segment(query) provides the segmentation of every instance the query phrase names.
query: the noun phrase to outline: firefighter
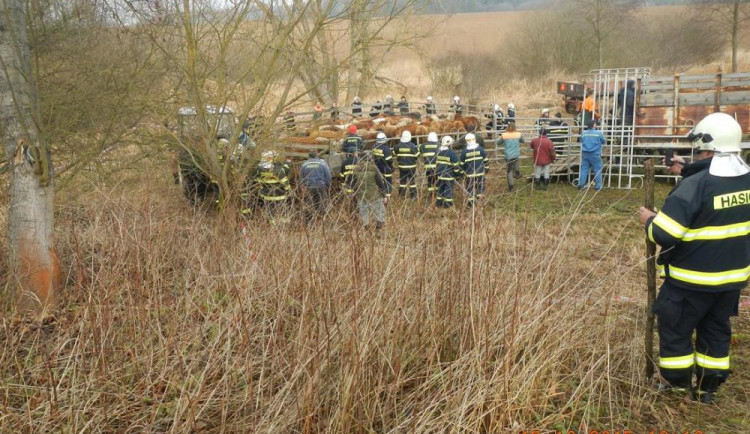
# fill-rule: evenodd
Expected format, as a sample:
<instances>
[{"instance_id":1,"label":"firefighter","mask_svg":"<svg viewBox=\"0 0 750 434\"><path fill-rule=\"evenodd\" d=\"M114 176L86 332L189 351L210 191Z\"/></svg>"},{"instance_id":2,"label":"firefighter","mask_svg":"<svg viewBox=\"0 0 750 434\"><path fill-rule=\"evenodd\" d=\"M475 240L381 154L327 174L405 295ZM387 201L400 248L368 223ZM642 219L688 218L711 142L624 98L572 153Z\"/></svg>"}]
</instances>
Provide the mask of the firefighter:
<instances>
[{"instance_id":1,"label":"firefighter","mask_svg":"<svg viewBox=\"0 0 750 434\"><path fill-rule=\"evenodd\" d=\"M381 103L378 99L371 107L369 114L371 118L375 118L381 115L382 105Z\"/></svg>"},{"instance_id":2,"label":"firefighter","mask_svg":"<svg viewBox=\"0 0 750 434\"><path fill-rule=\"evenodd\" d=\"M394 116L395 114L394 105L395 105L393 97L389 94L390 95L386 95L384 104L383 105L383 110L385 115L388 116Z\"/></svg>"},{"instance_id":3,"label":"firefighter","mask_svg":"<svg viewBox=\"0 0 750 434\"><path fill-rule=\"evenodd\" d=\"M458 156L452 148L454 141L451 136L444 136L436 158L436 167L438 192L436 206L442 208L448 208L453 206L453 189L455 181L461 174Z\"/></svg>"},{"instance_id":4,"label":"firefighter","mask_svg":"<svg viewBox=\"0 0 750 434\"><path fill-rule=\"evenodd\" d=\"M437 113L436 106L435 104L432 96L428 96L426 99L426 102L424 106L426 114L429 116L438 114Z\"/></svg>"},{"instance_id":5,"label":"firefighter","mask_svg":"<svg viewBox=\"0 0 750 434\"><path fill-rule=\"evenodd\" d=\"M427 179L427 191L432 195L437 189L436 160L439 144L439 140L436 132L430 132L428 135L427 142L422 144L419 149L425 171L425 175Z\"/></svg>"},{"instance_id":6,"label":"firefighter","mask_svg":"<svg viewBox=\"0 0 750 434\"><path fill-rule=\"evenodd\" d=\"M355 96L351 105L351 109L352 113L355 117L360 117L362 114L362 109L363 105L360 98L357 96Z\"/></svg>"},{"instance_id":7,"label":"firefighter","mask_svg":"<svg viewBox=\"0 0 750 434\"><path fill-rule=\"evenodd\" d=\"M536 122L536 126L537 132L539 132L544 128L548 128L550 124L551 120L550 119L550 110L546 108L544 108L541 112L540 118L538 118Z\"/></svg>"},{"instance_id":8,"label":"firefighter","mask_svg":"<svg viewBox=\"0 0 750 434\"><path fill-rule=\"evenodd\" d=\"M347 130L348 134L347 135L342 142L342 151L347 154L356 154L364 148L364 143L362 138L358 134L358 130L356 125L351 124Z\"/></svg>"},{"instance_id":9,"label":"firefighter","mask_svg":"<svg viewBox=\"0 0 750 434\"><path fill-rule=\"evenodd\" d=\"M564 144L567 138L568 134L568 124L562 120L562 114L559 112L557 112L554 117L549 123L548 136L553 143L557 145Z\"/></svg>"},{"instance_id":10,"label":"firefighter","mask_svg":"<svg viewBox=\"0 0 750 434\"><path fill-rule=\"evenodd\" d=\"M375 164L380 172L383 176L383 189L386 197L391 197L393 178L393 158L392 151L388 143L387 137L383 132L379 132L377 135L374 147L372 153Z\"/></svg>"},{"instance_id":11,"label":"firefighter","mask_svg":"<svg viewBox=\"0 0 750 434\"><path fill-rule=\"evenodd\" d=\"M285 204L287 200L290 189L288 176L290 169L288 164L275 162L279 154L273 151L266 151L261 154L261 159L258 165L254 169L251 177L257 190L262 206L268 215L269 219L272 224L288 221L284 213ZM250 212L250 208L247 204L241 213L246 214Z\"/></svg>"},{"instance_id":12,"label":"firefighter","mask_svg":"<svg viewBox=\"0 0 750 434\"><path fill-rule=\"evenodd\" d=\"M285 131L286 130L289 134L293 135L296 129L295 114L291 111L287 111L286 115L283 118Z\"/></svg>"},{"instance_id":13,"label":"firefighter","mask_svg":"<svg viewBox=\"0 0 750 434\"><path fill-rule=\"evenodd\" d=\"M506 126L507 125L511 123L515 123L516 112L516 108L514 104L515 103L510 103L507 105L508 111L506 122Z\"/></svg>"},{"instance_id":14,"label":"firefighter","mask_svg":"<svg viewBox=\"0 0 750 434\"><path fill-rule=\"evenodd\" d=\"M459 117L462 116L463 108L463 107L460 102L460 97L458 96L454 96L453 101L449 107L449 108L450 113L453 113L455 117Z\"/></svg>"},{"instance_id":15,"label":"firefighter","mask_svg":"<svg viewBox=\"0 0 750 434\"><path fill-rule=\"evenodd\" d=\"M395 149L395 153L399 170L399 196L405 196L408 189L408 196L413 199L417 197L416 172L417 160L419 156L419 152L416 146L412 141L412 134L408 131L403 131L399 143Z\"/></svg>"},{"instance_id":16,"label":"firefighter","mask_svg":"<svg viewBox=\"0 0 750 434\"><path fill-rule=\"evenodd\" d=\"M460 167L466 178L466 190L468 198L468 204L469 208L473 208L483 195L484 187L484 177L488 170L488 158L484 148L479 145L474 134L470 133L465 136L466 146L460 155L459 160Z\"/></svg>"},{"instance_id":17,"label":"firefighter","mask_svg":"<svg viewBox=\"0 0 750 434\"><path fill-rule=\"evenodd\" d=\"M750 168L740 157L741 127L732 116L722 113L712 113L699 122L688 137L700 153L698 161L686 166L683 157L674 157L670 171L684 178L669 194L658 214L641 207L640 217L649 239L662 247L658 261L665 279L652 310L657 315L660 343L660 371L670 390L689 391L702 403L712 403L719 387L730 375L731 316L737 316L740 291L747 286L750 270ZM697 381L693 385L693 373ZM695 331L695 344L692 338Z\"/></svg>"},{"instance_id":18,"label":"firefighter","mask_svg":"<svg viewBox=\"0 0 750 434\"><path fill-rule=\"evenodd\" d=\"M485 126L487 131L496 131L503 132L505 129L504 118L505 116L499 104L495 104L491 113L488 113L484 116L490 119Z\"/></svg>"},{"instance_id":19,"label":"firefighter","mask_svg":"<svg viewBox=\"0 0 750 434\"><path fill-rule=\"evenodd\" d=\"M351 196L354 192L354 181L353 172L358 160L358 151L353 152L347 152L341 163L339 175L342 181L343 190L346 195Z\"/></svg>"}]
</instances>

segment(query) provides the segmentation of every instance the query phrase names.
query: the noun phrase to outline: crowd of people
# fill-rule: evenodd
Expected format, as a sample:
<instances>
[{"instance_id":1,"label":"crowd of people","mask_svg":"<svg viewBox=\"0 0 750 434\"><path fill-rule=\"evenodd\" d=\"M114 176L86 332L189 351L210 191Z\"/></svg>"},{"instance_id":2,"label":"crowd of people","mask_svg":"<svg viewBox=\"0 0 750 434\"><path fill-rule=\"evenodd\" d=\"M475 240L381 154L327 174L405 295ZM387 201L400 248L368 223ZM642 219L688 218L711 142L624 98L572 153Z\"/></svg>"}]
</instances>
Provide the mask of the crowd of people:
<instances>
[{"instance_id":1,"label":"crowd of people","mask_svg":"<svg viewBox=\"0 0 750 434\"><path fill-rule=\"evenodd\" d=\"M490 160L482 138L470 131L458 140L447 134L440 139L436 132L430 132L425 141L418 145L409 131L404 131L394 146L383 132L379 132L371 149L365 151L365 144L355 125L350 125L341 143L342 164L333 170L317 152L310 153L309 159L302 163L298 179L304 199L305 215L310 220L324 215L329 208L329 199L337 172L343 194L357 207L363 224L381 228L385 223L385 209L393 192L406 199L418 199L417 170L422 167L425 180L425 195L439 208L453 208L456 189L462 189L468 208L475 207L483 197ZM289 204L291 164L287 161L279 161L279 155L274 151L265 151L251 176L263 209L269 214L272 222L284 218L284 210ZM534 168L532 183L535 188L546 191L550 183L551 167L557 158L555 144L549 137L549 125L541 118L537 136L528 143ZM589 172L593 172L594 185L597 190L602 188L602 146L607 142L592 120L581 137L583 152L579 188L589 186ZM498 148L502 147L507 176L508 192L514 191L516 182L521 176L520 163L522 146L528 142L516 129L514 122L510 122L494 143Z\"/></svg>"}]
</instances>

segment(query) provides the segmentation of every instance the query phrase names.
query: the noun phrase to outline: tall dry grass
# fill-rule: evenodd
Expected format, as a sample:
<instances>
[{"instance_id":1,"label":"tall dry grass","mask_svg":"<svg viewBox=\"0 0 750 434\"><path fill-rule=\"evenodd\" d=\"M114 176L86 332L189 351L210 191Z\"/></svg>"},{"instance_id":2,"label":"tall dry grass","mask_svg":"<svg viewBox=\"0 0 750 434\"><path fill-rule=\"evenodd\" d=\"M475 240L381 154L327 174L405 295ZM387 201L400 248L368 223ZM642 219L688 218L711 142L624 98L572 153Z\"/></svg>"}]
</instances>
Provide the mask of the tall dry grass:
<instances>
[{"instance_id":1,"label":"tall dry grass","mask_svg":"<svg viewBox=\"0 0 750 434\"><path fill-rule=\"evenodd\" d=\"M378 238L352 224L339 211L324 226L270 226L259 219L251 221L246 244L234 220L190 212L181 202L157 197L139 202L102 196L86 205L61 210L58 242L68 278L56 320L34 325L5 314L0 322L0 410L0 431L217 432L506 432L522 428L630 427L649 423L653 395L642 386L642 308L612 301L639 280L639 244L630 244L627 226L606 227L611 214L577 215L584 197L564 203L562 217L536 217L523 211L508 216L489 209L473 218L467 211L447 213L393 204L387 234Z\"/></svg>"}]
</instances>

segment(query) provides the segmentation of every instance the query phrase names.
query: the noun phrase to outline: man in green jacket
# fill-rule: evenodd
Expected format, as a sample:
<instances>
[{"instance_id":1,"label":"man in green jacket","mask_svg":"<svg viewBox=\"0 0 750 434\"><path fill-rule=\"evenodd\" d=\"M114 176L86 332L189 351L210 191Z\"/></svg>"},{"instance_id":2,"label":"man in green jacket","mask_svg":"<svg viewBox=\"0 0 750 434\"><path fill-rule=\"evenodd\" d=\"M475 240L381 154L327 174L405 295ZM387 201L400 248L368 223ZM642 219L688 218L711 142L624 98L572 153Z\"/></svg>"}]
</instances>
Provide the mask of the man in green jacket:
<instances>
[{"instance_id":1,"label":"man in green jacket","mask_svg":"<svg viewBox=\"0 0 750 434\"><path fill-rule=\"evenodd\" d=\"M384 195L384 178L377 168L371 154L361 151L359 160L354 170L354 178L355 196L357 200L360 218L365 228L368 228L372 219L375 223L375 230L380 231L385 225L385 206L387 199Z\"/></svg>"}]
</instances>

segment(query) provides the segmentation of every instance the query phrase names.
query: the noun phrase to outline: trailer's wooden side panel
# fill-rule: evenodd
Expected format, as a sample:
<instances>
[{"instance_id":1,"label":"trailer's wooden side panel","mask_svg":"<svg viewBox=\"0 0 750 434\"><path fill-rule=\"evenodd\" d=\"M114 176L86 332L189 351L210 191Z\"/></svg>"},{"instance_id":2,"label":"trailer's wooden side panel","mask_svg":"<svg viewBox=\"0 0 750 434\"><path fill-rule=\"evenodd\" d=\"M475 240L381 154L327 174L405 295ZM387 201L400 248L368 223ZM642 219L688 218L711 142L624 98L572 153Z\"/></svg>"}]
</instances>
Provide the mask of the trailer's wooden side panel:
<instances>
[{"instance_id":1,"label":"trailer's wooden side panel","mask_svg":"<svg viewBox=\"0 0 750 434\"><path fill-rule=\"evenodd\" d=\"M720 111L735 116L742 128L745 135L750 135L750 73L735 73L733 74L722 74L687 76L682 75L674 76L644 78L641 83L636 120L636 135L641 137L640 141L647 142L652 138L656 140L658 136L665 136L660 139L685 136L695 124L708 114Z\"/></svg>"}]
</instances>

